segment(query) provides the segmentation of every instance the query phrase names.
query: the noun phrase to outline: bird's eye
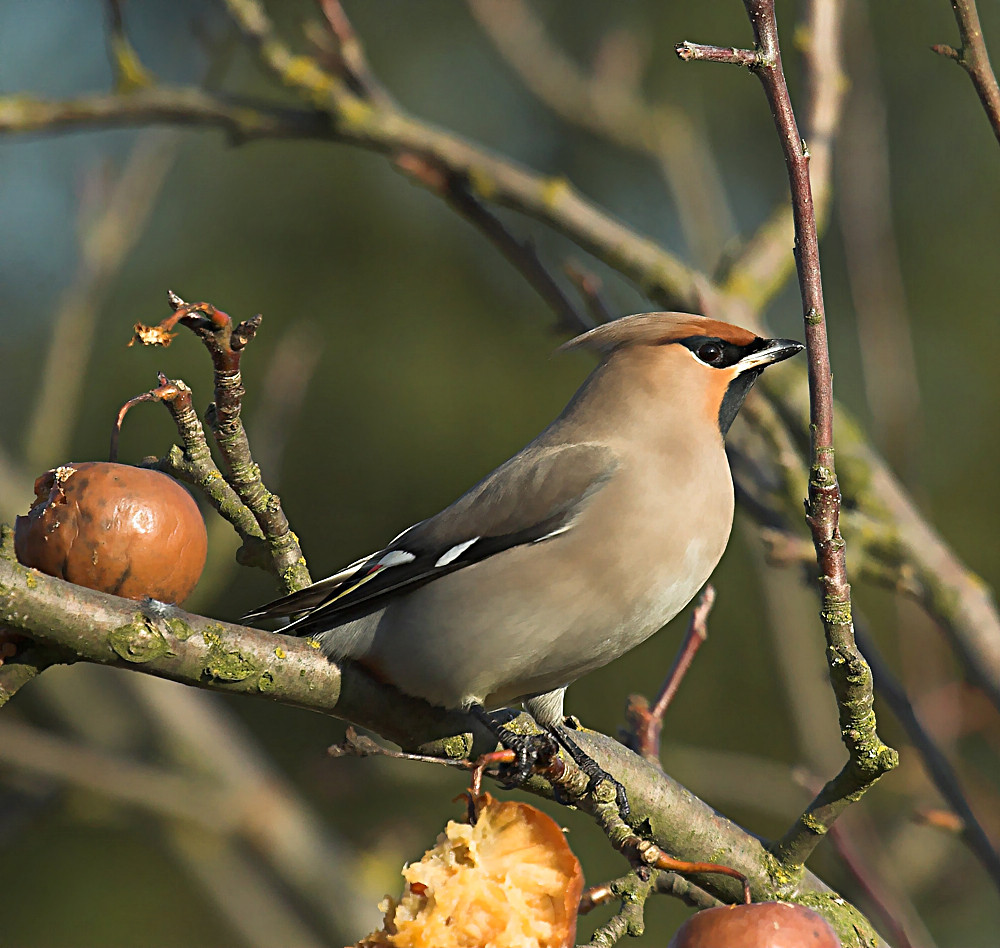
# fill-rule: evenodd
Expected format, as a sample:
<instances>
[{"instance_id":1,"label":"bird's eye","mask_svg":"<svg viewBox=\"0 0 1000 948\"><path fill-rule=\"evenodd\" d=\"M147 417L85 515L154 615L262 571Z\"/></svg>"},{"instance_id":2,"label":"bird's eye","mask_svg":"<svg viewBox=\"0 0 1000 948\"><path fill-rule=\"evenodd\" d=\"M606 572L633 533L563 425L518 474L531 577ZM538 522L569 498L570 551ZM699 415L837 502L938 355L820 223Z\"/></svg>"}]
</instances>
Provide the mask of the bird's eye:
<instances>
[{"instance_id":1,"label":"bird's eye","mask_svg":"<svg viewBox=\"0 0 1000 948\"><path fill-rule=\"evenodd\" d=\"M697 351L697 355L700 360L708 364L713 365L720 363L722 361L724 353L722 346L718 343L714 342L709 342L700 346Z\"/></svg>"}]
</instances>

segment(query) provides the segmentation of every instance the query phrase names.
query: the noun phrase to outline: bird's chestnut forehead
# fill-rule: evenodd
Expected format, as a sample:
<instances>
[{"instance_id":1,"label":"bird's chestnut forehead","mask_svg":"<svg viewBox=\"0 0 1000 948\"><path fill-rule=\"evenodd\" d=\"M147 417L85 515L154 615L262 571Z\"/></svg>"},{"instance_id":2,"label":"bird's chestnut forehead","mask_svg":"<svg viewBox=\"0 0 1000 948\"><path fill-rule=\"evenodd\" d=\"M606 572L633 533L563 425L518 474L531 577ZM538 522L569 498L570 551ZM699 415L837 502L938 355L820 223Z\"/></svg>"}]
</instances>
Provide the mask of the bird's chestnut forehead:
<instances>
[{"instance_id":1,"label":"bird's chestnut forehead","mask_svg":"<svg viewBox=\"0 0 1000 948\"><path fill-rule=\"evenodd\" d=\"M605 352L627 345L663 345L694 337L705 337L718 338L739 347L748 346L756 340L755 334L743 328L695 314L679 313L650 313L624 317L599 326L571 340L560 347L560 351L579 349L587 349Z\"/></svg>"}]
</instances>

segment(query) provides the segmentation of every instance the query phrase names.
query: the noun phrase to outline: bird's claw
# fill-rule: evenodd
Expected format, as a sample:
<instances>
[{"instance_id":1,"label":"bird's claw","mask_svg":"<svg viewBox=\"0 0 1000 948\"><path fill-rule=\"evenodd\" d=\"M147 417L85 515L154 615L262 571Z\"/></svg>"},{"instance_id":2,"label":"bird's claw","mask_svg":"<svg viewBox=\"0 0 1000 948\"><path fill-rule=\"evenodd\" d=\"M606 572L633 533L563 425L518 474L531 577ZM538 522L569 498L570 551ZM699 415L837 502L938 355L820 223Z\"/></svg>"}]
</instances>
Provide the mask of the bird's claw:
<instances>
[{"instance_id":1,"label":"bird's claw","mask_svg":"<svg viewBox=\"0 0 1000 948\"><path fill-rule=\"evenodd\" d=\"M497 779L507 789L522 785L536 769L544 769L551 765L559 750L559 744L550 734L544 733L529 735L519 735L508 732L501 736L501 743L516 754L514 761L500 766L497 773Z\"/></svg>"},{"instance_id":2,"label":"bird's claw","mask_svg":"<svg viewBox=\"0 0 1000 948\"><path fill-rule=\"evenodd\" d=\"M626 790L622 784L604 769L578 745L573 740L566 732L572 730L564 725L560 727L556 726L549 729L555 741L564 748L577 765L589 778L591 788L596 787L601 781L607 781L615 788L616 804L622 820L627 822L631 812Z\"/></svg>"}]
</instances>

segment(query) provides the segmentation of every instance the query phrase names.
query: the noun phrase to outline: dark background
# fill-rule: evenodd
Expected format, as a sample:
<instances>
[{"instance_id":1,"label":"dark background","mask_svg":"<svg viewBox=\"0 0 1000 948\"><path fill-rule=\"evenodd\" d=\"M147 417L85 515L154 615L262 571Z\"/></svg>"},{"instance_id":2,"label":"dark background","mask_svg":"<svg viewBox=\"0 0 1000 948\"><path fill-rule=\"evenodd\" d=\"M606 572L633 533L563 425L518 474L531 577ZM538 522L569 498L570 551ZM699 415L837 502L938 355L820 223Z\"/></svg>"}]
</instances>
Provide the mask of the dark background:
<instances>
[{"instance_id":1,"label":"dark background","mask_svg":"<svg viewBox=\"0 0 1000 948\"><path fill-rule=\"evenodd\" d=\"M132 324L166 317L168 286L190 300L208 300L239 318L263 312L263 327L244 358L247 416L268 484L278 487L316 578L325 575L442 507L530 438L558 412L590 367L584 356L549 358L559 341L544 303L476 231L373 154L319 142L264 142L233 148L218 131L182 130L175 155L148 221L93 308L94 326L60 358L82 363L84 381L57 406L69 434L46 438L48 420L36 417L57 312L76 283L87 222L104 207L114 177L144 131L118 130L0 139L0 443L5 447L0 512L6 521L29 507L31 478L60 462L102 458L117 407L154 384L157 369L190 383L202 408L210 396L210 365L192 336L183 335L167 350L127 349ZM958 39L947 0L871 3L869 36L852 4L846 137L852 134L853 98L874 73L885 93L892 210L920 397L907 421L899 473L950 545L991 585L1000 573L996 505L1000 338L995 280L1000 220L1000 155L968 78L927 47ZM765 837L782 832L809 795L792 778L796 766L824 780L842 761L813 604L792 573L765 569L753 526L741 517L714 580L719 594L709 637L666 720L664 761L669 772L727 814ZM166 840L182 825L6 758L0 735L0 887L4 893L0 945L244 945L210 891ZM543 172L564 175L593 200L679 255L686 255L673 207L653 163L607 144L555 117L523 88L457 1L356 0L346 6L379 77L406 108ZM679 63L671 49L680 39L745 46L750 36L741 3L564 2L537 3L554 37L584 63L612 29L633 30L650 49L644 91L693 115L714 149L739 231L747 236L786 193L784 168L760 88L745 70ZM457 807L463 776L420 764L325 759L324 749L344 733L340 722L270 704L213 698L244 725L342 850L372 922L379 897L399 890L398 868L429 845ZM904 763L847 818L871 872L915 903L938 945L991 945L1000 927L998 895L959 840L912 818L918 808L942 806L887 712L883 727ZM1000 832L997 722L967 688L935 632L915 610L859 583L856 599L929 726L959 766L989 832ZM110 88L103 6L95 0L0 1L0 92L66 96ZM222 5L184 0L133 0L125 9L129 34L146 67L165 82L197 84L218 55L228 57L222 87L281 95L241 43L226 43ZM156 765L163 738L119 692L121 673L74 667L50 672L3 713L92 745L125 729L119 753ZM567 708L592 726L614 733L628 692L654 693L678 643L685 616L640 648L570 689ZM866 424L871 420L844 249L841 206L836 205L821 245L837 394ZM187 608L230 619L276 593L270 578L232 565L235 538L217 523L206 578ZM591 883L619 875L624 866L588 821L556 807ZM141 405L124 425L122 461L163 453L174 438L166 411ZM649 903L646 944L663 944L687 909L663 898ZM518 233L531 235L555 271L565 255L584 256L531 221L505 216ZM801 336L798 297L790 286L767 311L775 334ZM605 279L605 292L617 314L653 309L636 290L590 263ZM866 908L870 907L827 845L815 857L815 870ZM297 24L316 15L311 2L270 3L290 42L302 44ZM298 406L275 416L275 388L299 380L307 386ZM893 343L869 354L868 373L896 370L900 353ZM778 3L795 97L792 3ZM997 4L983 2L985 36L1000 37ZM215 53L194 37L215 36ZM214 846L207 830L192 846ZM338 938L362 934L346 923Z\"/></svg>"}]
</instances>

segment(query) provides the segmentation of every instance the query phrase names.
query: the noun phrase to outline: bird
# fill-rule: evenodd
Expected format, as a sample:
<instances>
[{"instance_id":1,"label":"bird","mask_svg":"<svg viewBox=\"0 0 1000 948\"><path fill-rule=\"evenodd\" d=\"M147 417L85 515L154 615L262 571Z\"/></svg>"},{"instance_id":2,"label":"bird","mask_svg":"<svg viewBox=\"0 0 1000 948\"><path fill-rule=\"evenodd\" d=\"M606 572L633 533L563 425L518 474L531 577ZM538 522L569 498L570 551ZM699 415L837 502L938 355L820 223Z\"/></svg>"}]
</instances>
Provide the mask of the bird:
<instances>
[{"instance_id":1,"label":"bird","mask_svg":"<svg viewBox=\"0 0 1000 948\"><path fill-rule=\"evenodd\" d=\"M383 549L359 559L328 578L252 611L246 621L296 616L281 632L313 636L332 660L354 662L378 680L439 707L489 715L518 702L546 729L562 725L566 686L639 645L681 611L708 580L727 546L734 515L734 487L723 441L749 390L765 368L799 353L805 346L790 339L763 338L748 330L697 314L662 312L620 317L583 333L559 348L595 352L600 361L561 413L536 438L440 512L403 531Z\"/></svg>"}]
</instances>

